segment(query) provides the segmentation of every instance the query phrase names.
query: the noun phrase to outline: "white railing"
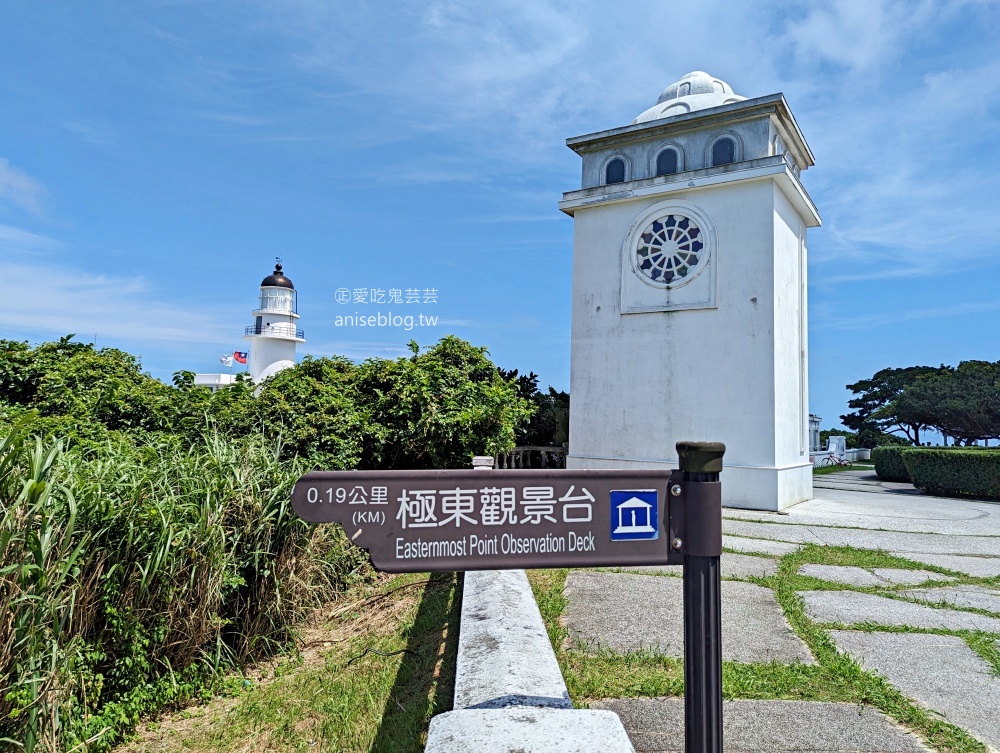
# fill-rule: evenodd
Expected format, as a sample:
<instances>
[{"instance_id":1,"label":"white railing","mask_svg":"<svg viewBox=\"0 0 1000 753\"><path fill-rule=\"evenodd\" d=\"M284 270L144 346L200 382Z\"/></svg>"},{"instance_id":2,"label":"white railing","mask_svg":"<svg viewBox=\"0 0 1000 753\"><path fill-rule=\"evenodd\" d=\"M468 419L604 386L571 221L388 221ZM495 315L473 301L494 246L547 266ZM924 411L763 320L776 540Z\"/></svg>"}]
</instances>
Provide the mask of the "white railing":
<instances>
[{"instance_id":1,"label":"white railing","mask_svg":"<svg viewBox=\"0 0 1000 753\"><path fill-rule=\"evenodd\" d=\"M245 328L245 335L254 335L280 337L292 337L304 339L304 331L296 328L291 324L277 323L279 324L263 325L259 326L255 325L250 325Z\"/></svg>"}]
</instances>

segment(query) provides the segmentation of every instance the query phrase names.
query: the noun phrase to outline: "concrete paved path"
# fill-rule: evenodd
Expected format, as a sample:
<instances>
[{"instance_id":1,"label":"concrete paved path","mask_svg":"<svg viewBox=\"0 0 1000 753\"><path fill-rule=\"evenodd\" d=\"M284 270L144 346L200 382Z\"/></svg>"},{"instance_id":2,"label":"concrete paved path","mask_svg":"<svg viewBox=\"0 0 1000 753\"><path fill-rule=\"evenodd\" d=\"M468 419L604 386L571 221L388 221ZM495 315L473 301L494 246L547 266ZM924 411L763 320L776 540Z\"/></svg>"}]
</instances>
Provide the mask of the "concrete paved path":
<instances>
[{"instance_id":1,"label":"concrete paved path","mask_svg":"<svg viewBox=\"0 0 1000 753\"><path fill-rule=\"evenodd\" d=\"M814 499L779 513L724 509L724 545L727 549L771 558L772 566L737 561L735 553L727 577L759 578L773 573L780 558L808 544L883 550L913 563L913 570L807 565L801 571L828 583L827 589L802 592L808 614L817 624L862 625L869 630L829 630L839 650L852 654L865 667L882 675L908 697L979 738L991 750L1000 751L1000 670L974 651L963 636L991 636L1000 641L1000 503L920 496L910 485L881 483L869 470L814 477ZM930 749L873 709L816 702L731 701L726 703L726 751L917 751ZM680 582L647 570L643 574L571 572L567 580L568 605L564 615L571 636L618 651L631 650L653 636L668 643L670 653L680 655ZM755 663L772 656L782 661L805 660L794 651L758 654L736 643L750 644L753 633L765 632L802 647L764 585L726 581L723 585L724 617L724 659ZM591 706L618 711L638 751L683 751L682 702L676 699L605 699ZM726 618L726 600L744 616ZM934 630L977 631L946 635L926 633Z\"/></svg>"},{"instance_id":2,"label":"concrete paved path","mask_svg":"<svg viewBox=\"0 0 1000 753\"><path fill-rule=\"evenodd\" d=\"M875 493L887 493L909 495L919 495L921 492L908 483L885 482L880 480L872 469L843 471L834 474L814 476L813 481L814 489L829 489Z\"/></svg>"}]
</instances>

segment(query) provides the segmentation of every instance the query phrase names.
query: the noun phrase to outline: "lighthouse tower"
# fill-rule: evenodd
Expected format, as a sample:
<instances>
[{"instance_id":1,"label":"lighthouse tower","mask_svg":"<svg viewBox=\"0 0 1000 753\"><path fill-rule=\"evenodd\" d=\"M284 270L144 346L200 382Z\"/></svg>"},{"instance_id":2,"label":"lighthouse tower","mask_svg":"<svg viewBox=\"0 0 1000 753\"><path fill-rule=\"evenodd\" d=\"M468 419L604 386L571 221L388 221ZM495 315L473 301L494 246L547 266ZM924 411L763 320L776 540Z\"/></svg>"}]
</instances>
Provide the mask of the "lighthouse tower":
<instances>
[{"instance_id":1,"label":"lighthouse tower","mask_svg":"<svg viewBox=\"0 0 1000 753\"><path fill-rule=\"evenodd\" d=\"M283 274L280 259L272 273L261 281L259 305L252 313L255 322L246 328L244 338L250 340L249 371L253 382L258 384L282 370L295 365L296 344L305 342L303 331L298 328L297 293L291 280Z\"/></svg>"}]
</instances>

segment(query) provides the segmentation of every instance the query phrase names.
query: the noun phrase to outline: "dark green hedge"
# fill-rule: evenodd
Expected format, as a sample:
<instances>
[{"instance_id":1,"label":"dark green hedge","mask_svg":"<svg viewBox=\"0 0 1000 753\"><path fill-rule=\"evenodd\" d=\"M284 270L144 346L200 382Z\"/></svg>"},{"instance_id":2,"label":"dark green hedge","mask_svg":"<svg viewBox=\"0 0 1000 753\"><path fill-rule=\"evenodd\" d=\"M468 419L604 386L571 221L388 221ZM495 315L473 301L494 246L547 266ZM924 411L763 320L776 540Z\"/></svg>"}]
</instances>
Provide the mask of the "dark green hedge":
<instances>
[{"instance_id":1,"label":"dark green hedge","mask_svg":"<svg viewBox=\"0 0 1000 753\"><path fill-rule=\"evenodd\" d=\"M937 449L909 448L902 456L906 468L915 486L931 494L982 497L1000 500L1000 453L983 449Z\"/></svg>"},{"instance_id":2,"label":"dark green hedge","mask_svg":"<svg viewBox=\"0 0 1000 753\"><path fill-rule=\"evenodd\" d=\"M880 446L872 449L871 458L874 463L876 473L881 480L886 481L910 483L911 479L906 466L903 461L903 451L910 451L913 447L893 446Z\"/></svg>"}]
</instances>

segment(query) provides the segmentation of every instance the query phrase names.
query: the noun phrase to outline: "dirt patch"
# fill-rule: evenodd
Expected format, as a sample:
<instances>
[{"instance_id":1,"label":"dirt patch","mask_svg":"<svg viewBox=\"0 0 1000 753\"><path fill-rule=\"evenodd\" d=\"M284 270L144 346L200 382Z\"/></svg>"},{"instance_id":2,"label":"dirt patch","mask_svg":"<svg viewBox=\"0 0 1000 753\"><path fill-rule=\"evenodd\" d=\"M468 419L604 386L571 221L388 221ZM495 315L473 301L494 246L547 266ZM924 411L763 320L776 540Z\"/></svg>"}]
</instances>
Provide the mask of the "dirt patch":
<instances>
[{"instance_id":1,"label":"dirt patch","mask_svg":"<svg viewBox=\"0 0 1000 753\"><path fill-rule=\"evenodd\" d=\"M384 576L377 593L348 601L341 601L318 608L300 628L295 653L247 667L240 677L249 687L263 687L274 681L276 677L287 672L290 664L304 668L323 666L329 654L358 635L375 636L389 635L397 628L400 620L414 608L429 580L412 581L394 588L392 582L399 576ZM115 749L115 753L166 752L192 749L184 741L191 736L205 733L208 728L222 727L241 699L219 696L208 702L167 713L158 718L140 723L131 740ZM320 720L311 717L297 722L296 729L302 732L320 725ZM267 748L264 739L248 740L245 750L256 753Z\"/></svg>"},{"instance_id":2,"label":"dirt patch","mask_svg":"<svg viewBox=\"0 0 1000 753\"><path fill-rule=\"evenodd\" d=\"M238 698L216 697L209 703L199 706L194 706L165 715L159 720L145 722L138 727L134 738L129 742L115 749L117 753L136 753L150 751L176 750L183 739L189 735L207 727L222 723L228 714L238 703Z\"/></svg>"}]
</instances>

